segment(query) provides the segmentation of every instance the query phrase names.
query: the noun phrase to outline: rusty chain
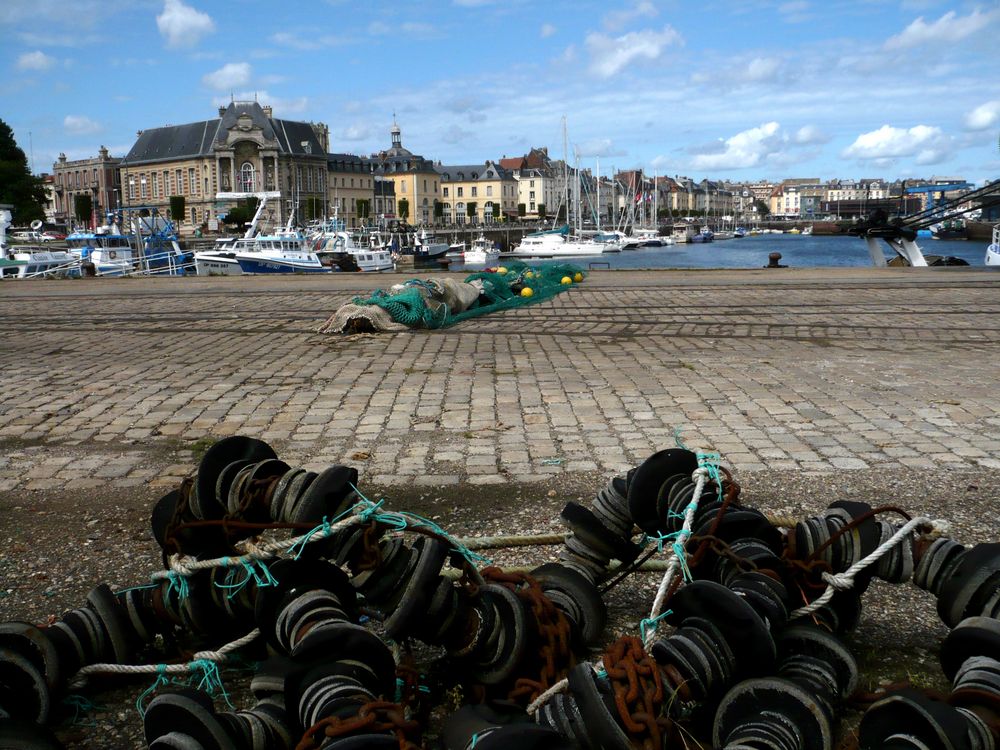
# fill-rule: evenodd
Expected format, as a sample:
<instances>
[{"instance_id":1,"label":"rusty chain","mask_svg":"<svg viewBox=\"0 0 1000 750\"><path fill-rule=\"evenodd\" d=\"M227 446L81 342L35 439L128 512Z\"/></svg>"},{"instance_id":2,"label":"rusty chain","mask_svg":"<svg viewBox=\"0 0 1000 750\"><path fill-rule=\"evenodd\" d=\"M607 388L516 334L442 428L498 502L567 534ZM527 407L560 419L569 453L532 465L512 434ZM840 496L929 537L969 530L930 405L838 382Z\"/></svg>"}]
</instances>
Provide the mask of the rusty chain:
<instances>
[{"instance_id":1,"label":"rusty chain","mask_svg":"<svg viewBox=\"0 0 1000 750\"><path fill-rule=\"evenodd\" d=\"M658 750L664 746L664 734L672 733L673 723L662 714L665 693L659 665L646 653L641 639L634 636L624 636L609 646L603 655L603 666L613 690L615 706L624 729L636 747L641 747L647 750Z\"/></svg>"},{"instance_id":2,"label":"rusty chain","mask_svg":"<svg viewBox=\"0 0 1000 750\"><path fill-rule=\"evenodd\" d=\"M511 573L494 566L481 570L483 578L491 582L504 586L515 593L530 613L530 628L537 637L540 667L537 678L529 677L518 677L508 695L509 699L527 705L547 689L566 676L576 662L570 643L570 622L545 594L537 580L526 573Z\"/></svg>"},{"instance_id":3,"label":"rusty chain","mask_svg":"<svg viewBox=\"0 0 1000 750\"><path fill-rule=\"evenodd\" d=\"M342 737L364 733L391 733L398 740L400 750L420 750L420 722L406 717L404 708L399 704L387 701L372 701L362 705L355 716L345 719L334 716L326 717L307 729L296 746L296 750L318 750L326 739Z\"/></svg>"}]
</instances>

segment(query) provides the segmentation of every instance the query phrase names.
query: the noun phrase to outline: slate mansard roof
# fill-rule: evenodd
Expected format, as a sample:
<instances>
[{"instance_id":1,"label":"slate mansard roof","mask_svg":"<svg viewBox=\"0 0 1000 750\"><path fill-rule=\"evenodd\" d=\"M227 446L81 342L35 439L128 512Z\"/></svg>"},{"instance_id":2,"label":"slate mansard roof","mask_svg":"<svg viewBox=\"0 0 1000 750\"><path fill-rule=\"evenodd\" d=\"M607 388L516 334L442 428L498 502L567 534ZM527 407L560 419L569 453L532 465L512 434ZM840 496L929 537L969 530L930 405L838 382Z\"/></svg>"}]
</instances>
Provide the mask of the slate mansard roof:
<instances>
[{"instance_id":1,"label":"slate mansard roof","mask_svg":"<svg viewBox=\"0 0 1000 750\"><path fill-rule=\"evenodd\" d=\"M225 144L231 129L240 129L241 118L248 117L252 129L259 129L262 137L267 141L278 142L277 150L284 155L306 156L311 155L326 158L326 154L313 128L309 123L270 118L257 102L232 102L220 118L178 125L165 126L142 131L124 161L131 165L208 156L212 154L215 142Z\"/></svg>"}]
</instances>

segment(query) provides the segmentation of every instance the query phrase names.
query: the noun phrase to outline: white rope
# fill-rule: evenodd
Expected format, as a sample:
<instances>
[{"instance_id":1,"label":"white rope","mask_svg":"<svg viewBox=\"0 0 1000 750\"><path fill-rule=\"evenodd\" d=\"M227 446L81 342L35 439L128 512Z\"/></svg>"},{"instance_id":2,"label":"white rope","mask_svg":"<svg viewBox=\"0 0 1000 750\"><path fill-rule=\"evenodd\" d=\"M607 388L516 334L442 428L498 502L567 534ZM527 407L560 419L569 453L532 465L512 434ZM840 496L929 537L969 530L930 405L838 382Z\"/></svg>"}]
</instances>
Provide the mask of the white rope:
<instances>
[{"instance_id":1,"label":"white rope","mask_svg":"<svg viewBox=\"0 0 1000 750\"><path fill-rule=\"evenodd\" d=\"M73 677L69 684L70 689L79 689L85 685L89 676L96 674L125 674L129 675L152 674L186 674L196 669L195 663L199 661L208 661L216 663L221 663L233 652L249 644L260 635L259 629L255 628L247 634L214 650L199 651L194 654L191 661L181 664L168 664L127 665L107 663L99 663L86 666L80 669Z\"/></svg>"},{"instance_id":2,"label":"white rope","mask_svg":"<svg viewBox=\"0 0 1000 750\"><path fill-rule=\"evenodd\" d=\"M664 601L680 566L681 561L676 551L678 547L683 548L691 534L691 529L696 511L705 485L710 475L708 469L700 467L693 472L692 477L695 481L695 489L690 502L686 510L682 527L671 550L668 567L661 581L654 599L653 605L647 622L652 625L644 636L644 646L648 650L655 635L655 625L662 612Z\"/></svg>"},{"instance_id":3,"label":"white rope","mask_svg":"<svg viewBox=\"0 0 1000 750\"><path fill-rule=\"evenodd\" d=\"M855 576L866 568L875 563L914 531L918 526L929 526L933 529L938 529L938 522L925 517L917 517L907 522L892 536L866 557L855 563L844 572L837 574L823 573L822 578L828 585L823 594L811 603L792 612L789 619L794 619L812 614L827 604L836 592L848 590L853 587Z\"/></svg>"},{"instance_id":4,"label":"white rope","mask_svg":"<svg viewBox=\"0 0 1000 750\"><path fill-rule=\"evenodd\" d=\"M564 691L568 685L568 679L564 678L559 681L543 692L533 701L527 707L527 713L532 716L555 695Z\"/></svg>"},{"instance_id":5,"label":"white rope","mask_svg":"<svg viewBox=\"0 0 1000 750\"><path fill-rule=\"evenodd\" d=\"M236 567L258 560L267 559L290 553L291 549L302 543L321 540L334 534L345 527L358 523L363 514L373 509L375 504L362 502L354 505L349 515L334 523L322 524L299 536L290 539L266 541L262 543L250 540L237 543L238 547L246 550L245 554L237 556L227 556L204 560L178 554L169 556L168 563L170 570L154 572L150 577L154 580L170 579L174 575L189 576L201 570L223 567Z\"/></svg>"}]
</instances>

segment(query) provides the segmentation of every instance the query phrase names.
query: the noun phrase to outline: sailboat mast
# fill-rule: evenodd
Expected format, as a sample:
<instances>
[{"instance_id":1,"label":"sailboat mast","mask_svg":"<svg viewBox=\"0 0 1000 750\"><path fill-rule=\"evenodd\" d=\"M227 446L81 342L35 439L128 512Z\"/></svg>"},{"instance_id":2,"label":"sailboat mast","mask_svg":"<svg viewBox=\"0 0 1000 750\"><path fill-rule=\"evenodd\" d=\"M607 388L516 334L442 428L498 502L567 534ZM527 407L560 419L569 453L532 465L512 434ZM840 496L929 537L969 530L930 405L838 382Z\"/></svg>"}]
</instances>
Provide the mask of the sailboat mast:
<instances>
[{"instance_id":1,"label":"sailboat mast","mask_svg":"<svg viewBox=\"0 0 1000 750\"><path fill-rule=\"evenodd\" d=\"M566 210L566 224L569 225L570 221L570 213L568 171L568 144L566 116L564 114L563 121L564 168L564 198Z\"/></svg>"},{"instance_id":2,"label":"sailboat mast","mask_svg":"<svg viewBox=\"0 0 1000 750\"><path fill-rule=\"evenodd\" d=\"M653 222L652 227L657 230L657 234L659 234L658 205L658 190L657 173L654 168L653 191L654 191L653 210Z\"/></svg>"},{"instance_id":3,"label":"sailboat mast","mask_svg":"<svg viewBox=\"0 0 1000 750\"><path fill-rule=\"evenodd\" d=\"M597 206L596 229L599 233L601 230L601 193L600 189L601 185L600 176L600 170L599 157L596 157L596 179L597 183L596 194Z\"/></svg>"}]
</instances>

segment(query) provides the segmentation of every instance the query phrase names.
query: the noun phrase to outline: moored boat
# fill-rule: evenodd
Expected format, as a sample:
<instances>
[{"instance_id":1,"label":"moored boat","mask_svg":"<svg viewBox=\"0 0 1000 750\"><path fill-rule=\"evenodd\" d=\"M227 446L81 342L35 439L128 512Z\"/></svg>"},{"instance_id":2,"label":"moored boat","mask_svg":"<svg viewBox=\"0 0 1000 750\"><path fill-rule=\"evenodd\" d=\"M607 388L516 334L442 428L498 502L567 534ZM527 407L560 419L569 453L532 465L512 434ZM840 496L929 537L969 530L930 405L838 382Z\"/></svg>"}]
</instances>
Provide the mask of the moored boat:
<instances>
[{"instance_id":1,"label":"moored boat","mask_svg":"<svg viewBox=\"0 0 1000 750\"><path fill-rule=\"evenodd\" d=\"M491 265L499 261L500 253L498 246L493 242L487 239L484 234L481 234L464 253L464 263L467 265Z\"/></svg>"},{"instance_id":2,"label":"moored boat","mask_svg":"<svg viewBox=\"0 0 1000 750\"><path fill-rule=\"evenodd\" d=\"M1000 222L993 227L991 244L987 247L985 259L986 266L1000 267Z\"/></svg>"}]
</instances>

